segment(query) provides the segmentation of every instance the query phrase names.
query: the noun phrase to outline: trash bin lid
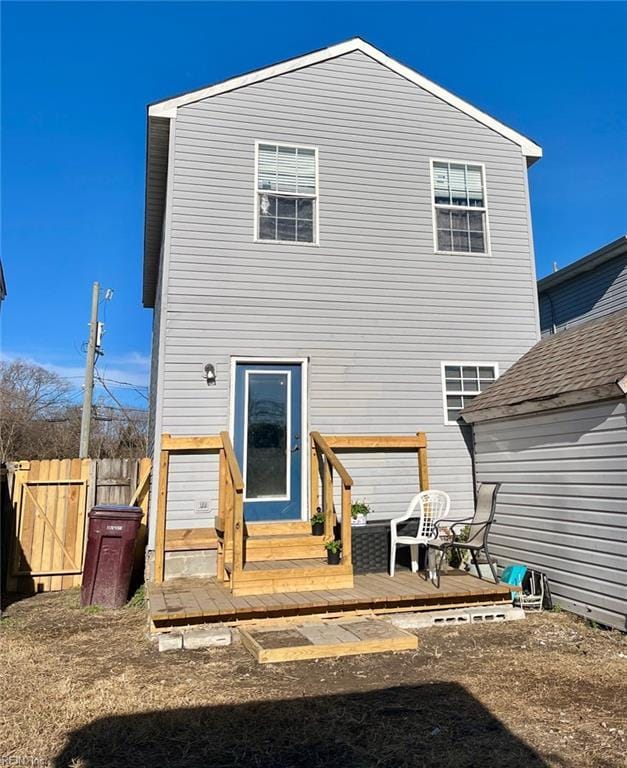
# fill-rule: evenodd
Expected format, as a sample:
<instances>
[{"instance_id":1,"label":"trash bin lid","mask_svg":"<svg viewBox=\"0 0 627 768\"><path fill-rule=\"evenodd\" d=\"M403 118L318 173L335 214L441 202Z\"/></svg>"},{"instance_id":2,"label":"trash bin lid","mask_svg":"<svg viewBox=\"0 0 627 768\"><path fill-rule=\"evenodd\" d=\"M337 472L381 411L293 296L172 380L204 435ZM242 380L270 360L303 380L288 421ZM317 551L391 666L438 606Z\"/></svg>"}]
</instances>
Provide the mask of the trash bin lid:
<instances>
[{"instance_id":1,"label":"trash bin lid","mask_svg":"<svg viewBox=\"0 0 627 768\"><path fill-rule=\"evenodd\" d=\"M89 513L89 517L104 518L121 518L139 516L140 518L143 514L141 507L124 505L104 504L94 506Z\"/></svg>"}]
</instances>

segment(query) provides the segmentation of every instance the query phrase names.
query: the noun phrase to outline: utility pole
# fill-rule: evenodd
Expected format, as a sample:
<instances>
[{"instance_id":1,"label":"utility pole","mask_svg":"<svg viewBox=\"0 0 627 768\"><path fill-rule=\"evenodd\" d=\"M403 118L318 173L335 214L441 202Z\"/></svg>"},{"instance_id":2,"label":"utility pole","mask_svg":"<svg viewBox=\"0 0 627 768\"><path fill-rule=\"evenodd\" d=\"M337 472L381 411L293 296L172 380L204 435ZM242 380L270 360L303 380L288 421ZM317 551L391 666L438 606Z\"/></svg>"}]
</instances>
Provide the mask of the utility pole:
<instances>
[{"instance_id":1,"label":"utility pole","mask_svg":"<svg viewBox=\"0 0 627 768\"><path fill-rule=\"evenodd\" d=\"M84 384L84 396L82 412L79 453L79 458L89 458L89 445L94 379L94 368L97 350L99 293L99 282L93 282L89 338L87 350Z\"/></svg>"}]
</instances>

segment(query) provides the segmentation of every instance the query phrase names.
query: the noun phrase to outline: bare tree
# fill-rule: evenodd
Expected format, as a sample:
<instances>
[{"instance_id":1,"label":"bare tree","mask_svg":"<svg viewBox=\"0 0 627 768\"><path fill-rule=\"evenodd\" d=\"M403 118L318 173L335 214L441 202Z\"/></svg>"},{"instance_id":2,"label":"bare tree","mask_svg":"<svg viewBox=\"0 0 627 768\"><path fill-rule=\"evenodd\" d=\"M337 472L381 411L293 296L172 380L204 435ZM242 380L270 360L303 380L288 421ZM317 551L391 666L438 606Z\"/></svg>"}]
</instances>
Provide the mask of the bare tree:
<instances>
[{"instance_id":1,"label":"bare tree","mask_svg":"<svg viewBox=\"0 0 627 768\"><path fill-rule=\"evenodd\" d=\"M71 399L76 393L71 384L55 373L21 359L10 362L0 362L0 461L31 459L71 458L77 456L80 436L81 408ZM94 405L89 455L94 458L133 458L147 455L147 411L124 406L107 388L115 406L102 400Z\"/></svg>"},{"instance_id":2,"label":"bare tree","mask_svg":"<svg viewBox=\"0 0 627 768\"><path fill-rule=\"evenodd\" d=\"M36 452L47 442L46 434L51 431L50 426L61 419L65 419L65 411L71 401L71 384L55 373L22 360L15 360L10 362L0 362L0 460L4 461L27 457L19 456L21 451Z\"/></svg>"}]
</instances>

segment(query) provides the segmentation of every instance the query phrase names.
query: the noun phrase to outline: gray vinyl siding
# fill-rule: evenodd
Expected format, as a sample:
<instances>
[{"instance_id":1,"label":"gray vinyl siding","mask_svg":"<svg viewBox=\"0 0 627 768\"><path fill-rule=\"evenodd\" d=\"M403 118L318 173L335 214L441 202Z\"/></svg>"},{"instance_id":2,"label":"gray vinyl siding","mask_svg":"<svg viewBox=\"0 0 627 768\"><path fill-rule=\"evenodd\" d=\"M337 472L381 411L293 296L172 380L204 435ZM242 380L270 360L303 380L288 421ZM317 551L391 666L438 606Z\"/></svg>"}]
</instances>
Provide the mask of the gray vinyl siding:
<instances>
[{"instance_id":1,"label":"gray vinyl siding","mask_svg":"<svg viewBox=\"0 0 627 768\"><path fill-rule=\"evenodd\" d=\"M235 356L309 358L308 427L326 433L428 433L431 485L449 491L455 515L465 516L472 508L471 456L459 427L444 425L440 361L498 362L502 372L538 340L536 300L524 160L519 147L358 52L180 108L176 120L174 169L161 428L174 434L214 434L229 426L230 357ZM319 147L320 246L254 242L254 140ZM492 256L435 256L429 158L485 162ZM354 497L367 499L375 508L375 518L386 518L404 511L417 486L417 456L397 454L368 456L350 455L345 461L355 480ZM206 526L216 512L215 459L183 456L172 458L168 519L169 527ZM201 377L205 362L216 365L217 385L208 388ZM210 518L193 513L195 499L210 499Z\"/></svg>"},{"instance_id":2,"label":"gray vinyl siding","mask_svg":"<svg viewBox=\"0 0 627 768\"><path fill-rule=\"evenodd\" d=\"M627 608L627 406L623 399L528 416L480 423L475 426L477 480L503 482L498 499L495 521L490 536L491 551L501 564L520 562L547 572L553 599L564 607L586 617L625 630Z\"/></svg>"},{"instance_id":3,"label":"gray vinyl siding","mask_svg":"<svg viewBox=\"0 0 627 768\"><path fill-rule=\"evenodd\" d=\"M593 270L578 274L551 288L539 292L540 324L543 337L551 333L554 325L558 331L577 323L598 318L627 308L627 252L598 266Z\"/></svg>"}]
</instances>

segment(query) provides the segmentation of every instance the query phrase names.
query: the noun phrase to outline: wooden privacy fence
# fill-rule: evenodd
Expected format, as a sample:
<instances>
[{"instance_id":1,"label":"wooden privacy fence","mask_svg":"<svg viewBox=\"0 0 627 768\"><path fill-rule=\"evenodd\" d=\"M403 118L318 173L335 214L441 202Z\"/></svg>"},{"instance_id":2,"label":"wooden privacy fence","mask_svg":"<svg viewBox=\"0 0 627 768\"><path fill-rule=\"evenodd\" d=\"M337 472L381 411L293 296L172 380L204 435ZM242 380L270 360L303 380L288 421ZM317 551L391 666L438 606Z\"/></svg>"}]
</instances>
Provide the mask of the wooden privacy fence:
<instances>
[{"instance_id":1,"label":"wooden privacy fence","mask_svg":"<svg viewBox=\"0 0 627 768\"><path fill-rule=\"evenodd\" d=\"M138 553L145 548L149 481L151 463L149 458L139 459L78 459L21 461L14 464L9 492L11 499L11 515L6 577L7 591L24 593L61 590L81 585L87 528L87 512L97 504L138 504L144 511L138 542Z\"/></svg>"}]
</instances>

